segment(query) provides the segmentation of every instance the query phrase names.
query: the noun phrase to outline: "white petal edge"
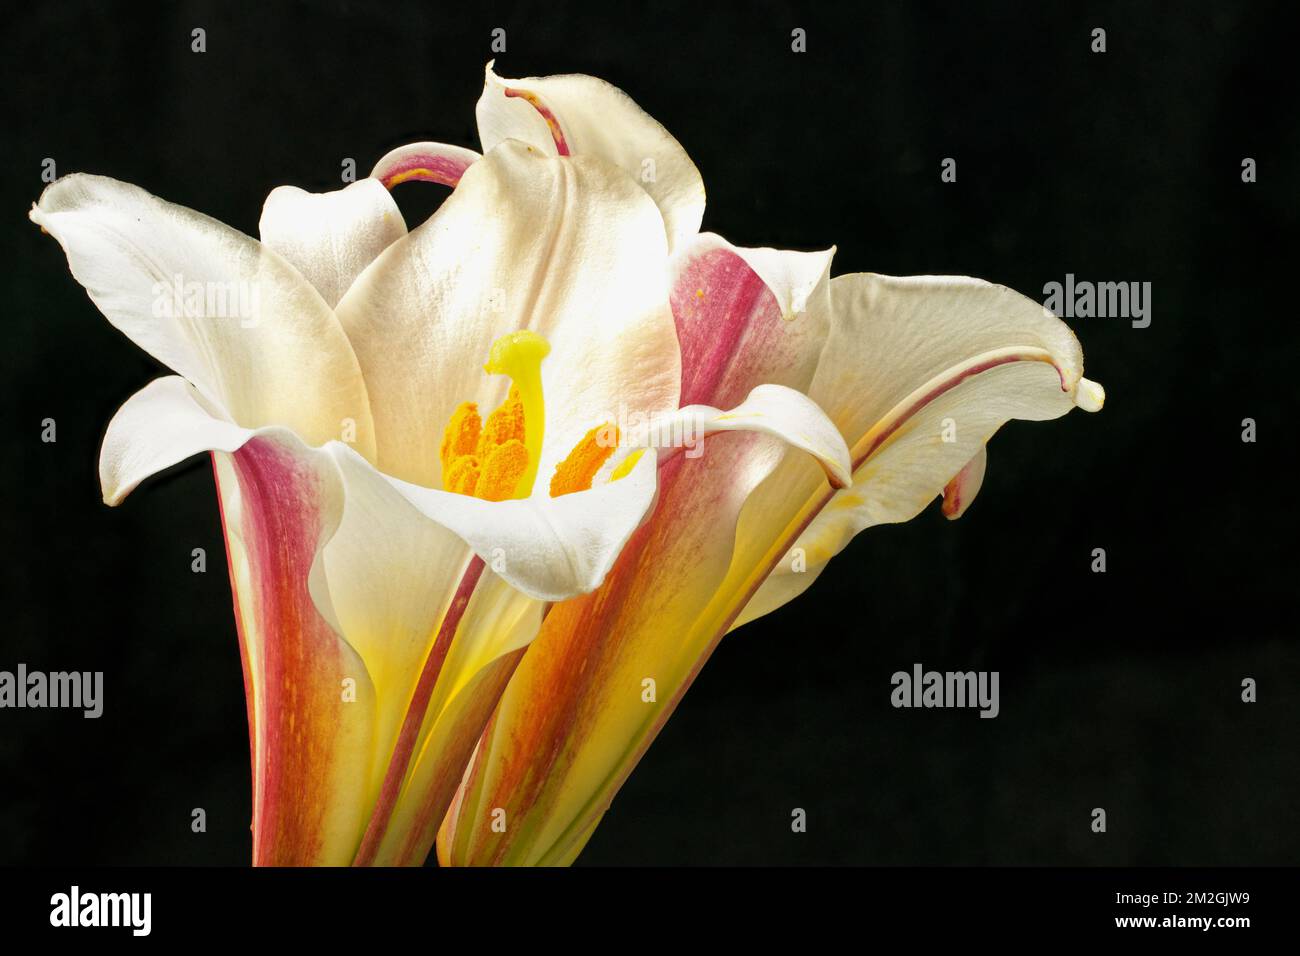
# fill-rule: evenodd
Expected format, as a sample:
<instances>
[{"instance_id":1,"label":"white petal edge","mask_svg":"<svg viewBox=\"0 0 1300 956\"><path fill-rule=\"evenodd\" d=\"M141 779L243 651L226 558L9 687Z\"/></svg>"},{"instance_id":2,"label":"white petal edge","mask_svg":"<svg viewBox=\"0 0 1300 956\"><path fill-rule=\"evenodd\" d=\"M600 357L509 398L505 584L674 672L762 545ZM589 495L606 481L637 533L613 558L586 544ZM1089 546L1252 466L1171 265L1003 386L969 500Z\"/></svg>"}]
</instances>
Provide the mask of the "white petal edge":
<instances>
[{"instance_id":1,"label":"white petal edge","mask_svg":"<svg viewBox=\"0 0 1300 956\"><path fill-rule=\"evenodd\" d=\"M314 445L354 430L358 445L370 456L375 441L369 399L357 359L339 321L315 289L275 251L212 218L154 197L138 187L105 177L73 173L46 187L29 217L60 242L73 275L107 319L137 345L185 378L233 421L250 428L273 425L288 427ZM186 300L194 292L193 309Z\"/></svg>"},{"instance_id":2,"label":"white petal edge","mask_svg":"<svg viewBox=\"0 0 1300 956\"><path fill-rule=\"evenodd\" d=\"M523 97L506 95L507 90L526 92L555 117L570 155L595 155L624 169L654 200L662 214L671 249L698 232L705 205L705 189L699 172L679 142L625 93L602 79L578 74L508 79L496 75L491 61L486 66L484 88L476 109L481 144L485 153L506 139L518 139L553 155L559 152L553 132L540 110Z\"/></svg>"},{"instance_id":3,"label":"white petal edge","mask_svg":"<svg viewBox=\"0 0 1300 956\"><path fill-rule=\"evenodd\" d=\"M776 249L768 247L747 248L735 246L717 237L720 245L739 255L762 280L775 297L784 319L789 322L809 310L814 305L821 307L820 296L829 292L830 270L837 247L833 246L826 250L806 252Z\"/></svg>"},{"instance_id":4,"label":"white petal edge","mask_svg":"<svg viewBox=\"0 0 1300 956\"><path fill-rule=\"evenodd\" d=\"M629 433L623 443L632 448L653 446L660 449L660 461L679 452L695 456L698 445L706 435L730 431L760 432L779 439L791 447L812 456L822 468L833 487L845 488L852 480L848 447L840 433L821 408L802 392L781 385L763 384L753 388L743 402L727 411L704 405L686 406L667 416L662 416Z\"/></svg>"},{"instance_id":5,"label":"white petal edge","mask_svg":"<svg viewBox=\"0 0 1300 956\"><path fill-rule=\"evenodd\" d=\"M124 403L110 421L101 447L99 473L104 503L116 507L144 480L199 453L213 450L234 452L257 433L223 419L215 409L211 409L191 385L177 375L153 380Z\"/></svg>"},{"instance_id":6,"label":"white petal edge","mask_svg":"<svg viewBox=\"0 0 1300 956\"><path fill-rule=\"evenodd\" d=\"M393 149L378 160L370 172L370 178L379 181L385 188L390 189L403 182L414 180L439 183L455 188L466 169L481 158L480 154L472 150L453 145L424 141L409 144Z\"/></svg>"},{"instance_id":7,"label":"white petal edge","mask_svg":"<svg viewBox=\"0 0 1300 956\"><path fill-rule=\"evenodd\" d=\"M330 192L312 193L294 186L279 186L266 199L259 224L261 241L284 257L316 289L331 309L341 299L357 276L389 245L406 234L406 226L400 211L388 191L378 180L366 178Z\"/></svg>"},{"instance_id":8,"label":"white petal edge","mask_svg":"<svg viewBox=\"0 0 1300 956\"><path fill-rule=\"evenodd\" d=\"M561 601L596 589L602 583L628 539L639 526L654 500L657 482L655 456L645 456L624 479L552 499L542 492L526 499L492 502L419 486L388 476L380 476L420 513L459 535L496 574L524 593L541 601ZM331 446L346 483L371 480L378 475L362 458L343 446L336 445Z\"/></svg>"}]
</instances>

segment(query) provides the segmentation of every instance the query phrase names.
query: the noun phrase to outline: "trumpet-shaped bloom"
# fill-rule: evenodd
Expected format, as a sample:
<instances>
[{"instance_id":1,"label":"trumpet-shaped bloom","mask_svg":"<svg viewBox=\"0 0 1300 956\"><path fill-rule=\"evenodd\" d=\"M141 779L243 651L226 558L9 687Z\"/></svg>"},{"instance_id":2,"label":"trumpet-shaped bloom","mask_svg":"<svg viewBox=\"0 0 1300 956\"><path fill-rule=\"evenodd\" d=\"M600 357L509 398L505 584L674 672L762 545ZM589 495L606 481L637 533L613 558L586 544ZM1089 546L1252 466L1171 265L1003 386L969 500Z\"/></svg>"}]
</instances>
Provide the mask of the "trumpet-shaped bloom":
<instances>
[{"instance_id":1,"label":"trumpet-shaped bloom","mask_svg":"<svg viewBox=\"0 0 1300 956\"><path fill-rule=\"evenodd\" d=\"M570 863L580 852L626 779L724 633L797 597L855 534L873 525L910 520L938 496L947 517L958 518L970 505L984 477L988 439L1009 419L1050 420L1076 407L1096 412L1105 398L1100 386L1082 377L1082 349L1069 329L1040 305L1003 287L967 277L829 276L832 252L813 254L739 248L684 227L698 221L681 185L689 160L673 152L657 202L683 202L664 218L684 224L673 240L671 305L681 351L681 402L727 407L763 381L805 392L829 414L851 451L852 484L841 490L828 486L816 469L762 434L752 434L697 459L678 458L660 473L658 507L632 537L599 590L554 605L519 665L489 724L438 838L439 860L457 865ZM517 89L545 108L544 123L514 106L479 103L500 135L533 136L535 144L629 164L626 143L658 143L663 129L618 92L584 77L499 81L490 75L487 91ZM642 692L654 680L654 700Z\"/></svg>"},{"instance_id":2,"label":"trumpet-shaped bloom","mask_svg":"<svg viewBox=\"0 0 1300 956\"><path fill-rule=\"evenodd\" d=\"M495 703L551 605L597 589L656 501L661 475L679 471L690 449L660 447L639 423L653 420L725 450L752 442L800 449L836 487L851 481L847 445L827 416L780 375L712 402L722 392L684 388L679 333L670 303L670 247L693 243L704 198L698 174L672 138L646 118L631 141L594 125L559 134L548 105L489 76L479 111L485 153L425 142L392 152L363 180L323 195L280 186L265 201L259 240L125 183L89 175L68 176L46 188L30 217L63 246L71 271L110 322L177 375L159 378L128 399L108 425L99 465L104 500L116 506L145 478L202 451L211 452L223 519L247 695L253 777L253 860L260 864L422 863ZM454 187L434 217L409 233L387 188L415 179ZM568 77L552 98L632 107L596 81ZM723 485L754 483L743 461L740 473L717 477ZM644 158L659 159L652 186L638 178ZM618 147L570 152L590 141Z\"/></svg>"}]
</instances>

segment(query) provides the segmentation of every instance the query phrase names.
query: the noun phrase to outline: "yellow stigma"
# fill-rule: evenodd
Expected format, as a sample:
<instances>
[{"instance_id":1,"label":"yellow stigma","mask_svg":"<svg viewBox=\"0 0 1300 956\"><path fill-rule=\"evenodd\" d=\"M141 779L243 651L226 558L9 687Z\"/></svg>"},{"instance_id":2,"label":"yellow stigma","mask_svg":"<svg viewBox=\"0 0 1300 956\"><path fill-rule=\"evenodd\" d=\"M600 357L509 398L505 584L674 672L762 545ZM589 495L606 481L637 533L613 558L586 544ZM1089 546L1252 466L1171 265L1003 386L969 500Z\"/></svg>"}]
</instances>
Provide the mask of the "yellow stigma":
<instances>
[{"instance_id":1,"label":"yellow stigma","mask_svg":"<svg viewBox=\"0 0 1300 956\"><path fill-rule=\"evenodd\" d=\"M542 361L550 353L550 344L540 335L527 329L501 336L493 344L483 370L489 374L504 374L512 379L518 399L522 406L522 422L525 426L523 443L528 456L527 466L520 477L513 498L527 497L531 491L536 475L543 445L545 414L540 370Z\"/></svg>"},{"instance_id":2,"label":"yellow stigma","mask_svg":"<svg viewBox=\"0 0 1300 956\"><path fill-rule=\"evenodd\" d=\"M513 380L507 399L482 422L475 403L466 402L457 407L445 429L441 447L441 458L444 490L495 501L527 497L531 492L540 459L544 430L544 408L540 365L551 349L545 338L533 332L525 330L504 335L492 344L484 372L507 375Z\"/></svg>"}]
</instances>

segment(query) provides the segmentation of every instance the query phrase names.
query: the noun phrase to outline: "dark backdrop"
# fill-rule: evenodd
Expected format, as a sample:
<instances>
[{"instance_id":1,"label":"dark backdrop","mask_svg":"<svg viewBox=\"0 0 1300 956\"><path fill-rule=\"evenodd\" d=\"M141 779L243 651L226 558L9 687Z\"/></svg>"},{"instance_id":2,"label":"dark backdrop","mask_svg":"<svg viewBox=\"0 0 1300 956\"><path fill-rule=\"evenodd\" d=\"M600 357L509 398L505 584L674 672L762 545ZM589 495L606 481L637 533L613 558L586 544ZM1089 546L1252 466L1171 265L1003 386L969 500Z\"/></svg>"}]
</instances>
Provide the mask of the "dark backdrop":
<instances>
[{"instance_id":1,"label":"dark backdrop","mask_svg":"<svg viewBox=\"0 0 1300 956\"><path fill-rule=\"evenodd\" d=\"M161 369L105 322L69 274L61 251L25 219L41 188L41 161L122 178L255 234L262 200L274 184L334 189L344 156L364 170L393 145L424 138L477 146L473 112L494 26L508 30L503 76L587 71L620 85L683 142L710 191L704 226L746 246L839 247L835 271L975 274L1041 298L1044 283L1065 277L1152 282L1152 326L1135 330L1123 319L1075 319L1091 376L1107 386L1106 410L1043 424L1012 423L993 440L986 486L968 515L951 525L932 508L910 524L874 529L857 538L804 599L726 639L627 786L582 858L589 863L1295 863L1299 649L1295 645L1294 302L1297 134L1292 36L1279 25L1284 3L1209 10L1181 4L783 4L623 3L599 13L553 1L499 5L422 3L34 5L7 14L4 35L3 320L3 609L0 668L105 670L105 715L95 722L66 711L0 711L0 863L242 863L249 857L249 771L242 685L211 472L203 458L149 483L118 510L99 502L97 447L111 413ZM940 669L1000 669L1001 717L980 721L973 711L903 711L889 707L890 674L917 661ZM414 185L397 193L412 226L434 208L443 191ZM191 548L207 548L210 572L190 573ZM958 183L940 183L940 159L958 159ZM208 833L190 833L190 809L208 810ZM809 832L791 834L790 809L807 809ZM1241 703L1240 681L1258 679L1259 703ZM1108 809L1108 833L1090 832L1090 810ZM207 53L190 53L190 29L207 29ZM57 419L58 443L40 442L42 418ZM1107 53L1090 52L1091 29L1107 29ZM1092 548L1107 549L1108 572L1090 572ZM1259 182L1240 181L1245 156L1258 160ZM1240 441L1244 417L1258 420L1258 443ZM792 28L807 30L807 53L791 53Z\"/></svg>"}]
</instances>

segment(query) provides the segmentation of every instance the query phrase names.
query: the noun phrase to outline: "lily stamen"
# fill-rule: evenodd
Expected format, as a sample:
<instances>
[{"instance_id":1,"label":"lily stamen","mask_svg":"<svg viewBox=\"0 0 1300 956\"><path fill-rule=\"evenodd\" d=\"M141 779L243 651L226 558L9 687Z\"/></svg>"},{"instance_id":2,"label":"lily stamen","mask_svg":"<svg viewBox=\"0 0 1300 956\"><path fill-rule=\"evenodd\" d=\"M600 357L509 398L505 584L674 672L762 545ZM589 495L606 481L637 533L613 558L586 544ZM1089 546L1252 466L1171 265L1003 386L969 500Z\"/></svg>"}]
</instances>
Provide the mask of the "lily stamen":
<instances>
[{"instance_id":1,"label":"lily stamen","mask_svg":"<svg viewBox=\"0 0 1300 956\"><path fill-rule=\"evenodd\" d=\"M506 374L514 381L505 401L482 422L475 402L462 402L453 413L444 432L440 453L445 490L493 501L528 497L535 479L544 431L544 406L539 366L550 350L549 342L535 332L523 330L505 335L493 342L484 371L490 374Z\"/></svg>"}]
</instances>

